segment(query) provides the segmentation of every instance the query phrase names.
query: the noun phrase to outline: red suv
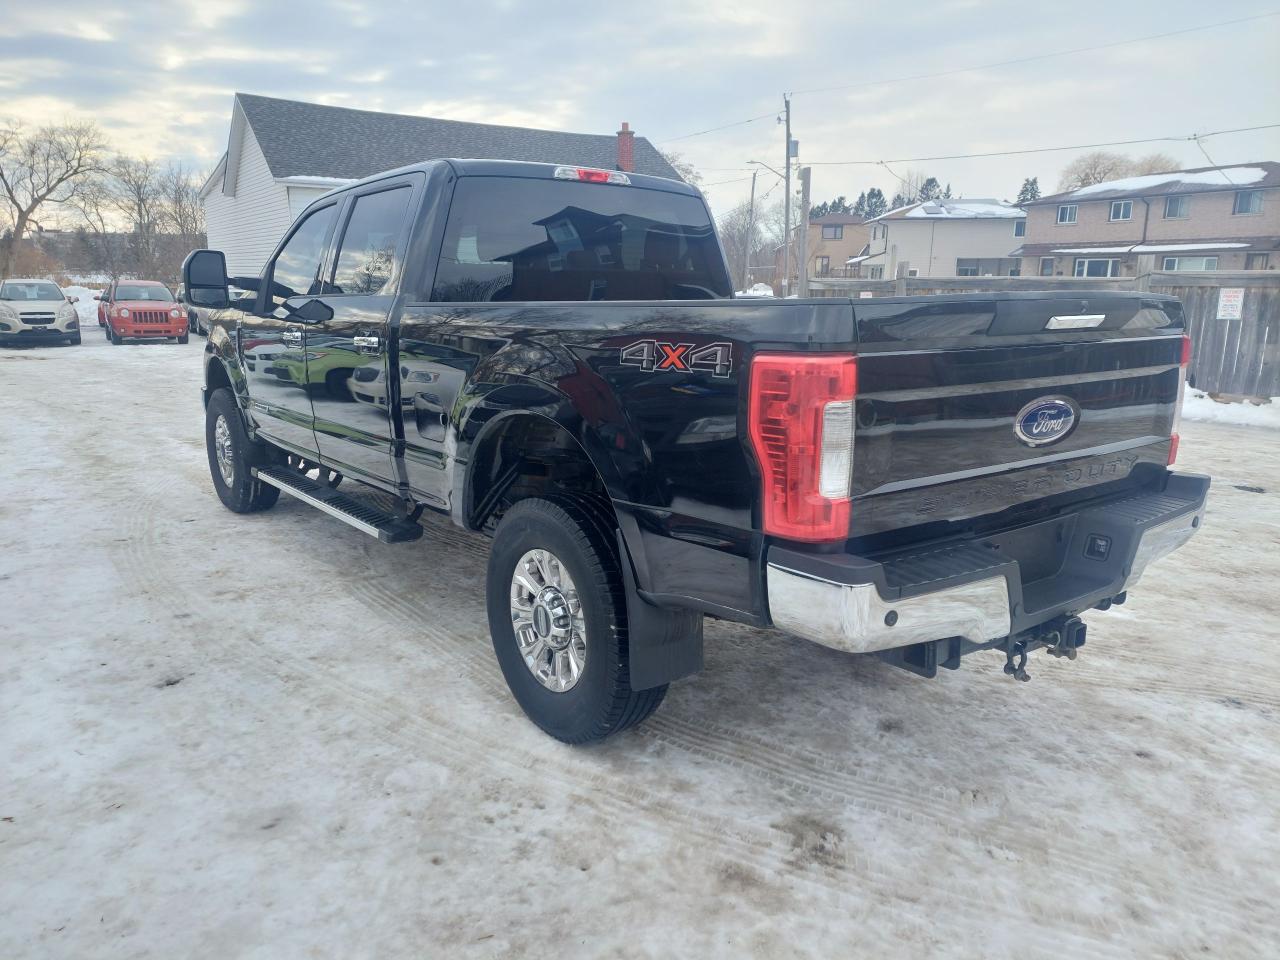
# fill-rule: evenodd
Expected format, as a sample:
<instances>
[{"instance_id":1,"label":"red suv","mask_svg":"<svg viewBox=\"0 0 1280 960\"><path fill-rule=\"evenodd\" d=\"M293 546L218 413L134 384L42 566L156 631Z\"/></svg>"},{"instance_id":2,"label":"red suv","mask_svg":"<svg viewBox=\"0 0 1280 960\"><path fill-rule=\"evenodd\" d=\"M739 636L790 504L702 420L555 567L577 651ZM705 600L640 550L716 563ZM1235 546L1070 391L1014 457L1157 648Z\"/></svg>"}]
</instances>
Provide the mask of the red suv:
<instances>
[{"instance_id":1,"label":"red suv","mask_svg":"<svg viewBox=\"0 0 1280 960\"><path fill-rule=\"evenodd\" d=\"M187 343L189 338L187 315L170 290L162 283L151 281L122 280L113 283L97 298L99 323L106 328L106 338L118 346L125 339L176 339L180 343Z\"/></svg>"}]
</instances>

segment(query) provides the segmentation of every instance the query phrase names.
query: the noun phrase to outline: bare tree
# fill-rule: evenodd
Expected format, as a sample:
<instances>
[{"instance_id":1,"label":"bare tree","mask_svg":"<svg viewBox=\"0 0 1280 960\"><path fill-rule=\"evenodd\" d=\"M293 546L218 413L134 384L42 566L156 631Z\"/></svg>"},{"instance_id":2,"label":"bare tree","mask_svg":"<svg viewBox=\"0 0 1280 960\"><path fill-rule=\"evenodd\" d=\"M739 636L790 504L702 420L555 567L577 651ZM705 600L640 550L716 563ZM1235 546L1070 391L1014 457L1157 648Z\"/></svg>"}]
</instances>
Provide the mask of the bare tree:
<instances>
[{"instance_id":1,"label":"bare tree","mask_svg":"<svg viewBox=\"0 0 1280 960\"><path fill-rule=\"evenodd\" d=\"M1092 151L1076 158L1063 170L1058 188L1059 192L1066 192L1103 182L1127 177L1167 172L1177 169L1177 161L1167 154L1155 153L1136 159L1121 154L1104 151Z\"/></svg>"},{"instance_id":2,"label":"bare tree","mask_svg":"<svg viewBox=\"0 0 1280 960\"><path fill-rule=\"evenodd\" d=\"M88 178L75 199L69 203L79 212L85 227L85 241L91 255L91 263L94 270L105 274L112 280L119 278L123 267L118 233L114 228L117 215L117 200L106 177L100 173Z\"/></svg>"},{"instance_id":3,"label":"bare tree","mask_svg":"<svg viewBox=\"0 0 1280 960\"><path fill-rule=\"evenodd\" d=\"M1169 155L1161 153L1152 153L1134 161L1131 175L1148 175L1173 171L1178 169L1177 161Z\"/></svg>"},{"instance_id":4,"label":"bare tree","mask_svg":"<svg viewBox=\"0 0 1280 960\"><path fill-rule=\"evenodd\" d=\"M0 251L0 276L11 275L17 249L30 226L38 223L37 216L45 204L65 204L75 199L89 176L100 169L102 164L103 136L94 123L67 123L42 127L28 132L15 123L0 128L0 191L13 230Z\"/></svg>"},{"instance_id":5,"label":"bare tree","mask_svg":"<svg viewBox=\"0 0 1280 960\"><path fill-rule=\"evenodd\" d=\"M156 236L159 231L164 208L159 169L153 160L119 156L110 163L108 183L118 212L130 228L130 240L135 268L140 276L150 278L155 272L158 256Z\"/></svg>"},{"instance_id":6,"label":"bare tree","mask_svg":"<svg viewBox=\"0 0 1280 960\"><path fill-rule=\"evenodd\" d=\"M162 204L161 221L166 231L174 234L192 246L203 245L206 233L204 209L199 197L201 179L178 163L170 163L158 177Z\"/></svg>"},{"instance_id":7,"label":"bare tree","mask_svg":"<svg viewBox=\"0 0 1280 960\"><path fill-rule=\"evenodd\" d=\"M672 151L660 151L662 156L676 171L685 182L696 187L700 186L703 179L692 163L684 159L680 153Z\"/></svg>"},{"instance_id":8,"label":"bare tree","mask_svg":"<svg viewBox=\"0 0 1280 960\"><path fill-rule=\"evenodd\" d=\"M772 259L766 252L767 245L761 234L761 225L758 218L760 211L753 218L750 201L742 201L721 217L717 225L718 231L737 289L744 289L748 285L751 265L760 263L764 259Z\"/></svg>"}]
</instances>

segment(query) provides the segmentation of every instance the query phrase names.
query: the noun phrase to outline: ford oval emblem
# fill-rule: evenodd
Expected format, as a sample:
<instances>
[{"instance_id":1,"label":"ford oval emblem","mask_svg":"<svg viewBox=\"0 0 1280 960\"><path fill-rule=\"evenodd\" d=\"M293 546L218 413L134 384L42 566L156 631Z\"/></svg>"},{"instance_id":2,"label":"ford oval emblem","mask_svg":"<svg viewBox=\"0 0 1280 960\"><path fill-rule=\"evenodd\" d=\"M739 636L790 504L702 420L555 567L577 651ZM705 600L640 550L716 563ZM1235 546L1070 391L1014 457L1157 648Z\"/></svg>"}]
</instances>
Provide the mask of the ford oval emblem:
<instances>
[{"instance_id":1,"label":"ford oval emblem","mask_svg":"<svg viewBox=\"0 0 1280 960\"><path fill-rule=\"evenodd\" d=\"M1052 444L1063 439L1072 432L1078 420L1078 409L1073 401L1065 397L1041 397L1025 405L1018 413L1014 423L1014 432L1018 439L1030 446L1036 447Z\"/></svg>"}]
</instances>

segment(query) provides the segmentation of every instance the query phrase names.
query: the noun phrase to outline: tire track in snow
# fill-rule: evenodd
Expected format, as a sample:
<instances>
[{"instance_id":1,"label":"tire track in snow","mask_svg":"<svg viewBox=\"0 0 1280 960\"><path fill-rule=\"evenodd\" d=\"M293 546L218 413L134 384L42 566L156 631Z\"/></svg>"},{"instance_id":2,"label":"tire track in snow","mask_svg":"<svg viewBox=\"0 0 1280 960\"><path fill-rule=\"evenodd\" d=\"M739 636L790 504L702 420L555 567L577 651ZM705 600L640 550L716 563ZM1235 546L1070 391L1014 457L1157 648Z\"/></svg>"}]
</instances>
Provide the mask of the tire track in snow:
<instances>
[{"instance_id":1,"label":"tire track in snow","mask_svg":"<svg viewBox=\"0 0 1280 960\"><path fill-rule=\"evenodd\" d=\"M479 755L487 771L497 762L518 777L537 767L540 777L553 776L566 790L581 791L598 802L613 804L617 814L634 823L638 811L645 811L649 829L681 844L685 837L699 837L743 864L825 892L846 894L850 873L875 881L877 889L909 889L916 895L923 886L958 899L972 899L972 887L946 878L907 878L874 861L842 851L824 851L822 863L832 868L832 875L812 870L800 871L792 864L794 835L780 829L747 825L722 818L708 818L704 810L675 806L665 797L601 774L579 760L558 763L549 774L544 754L514 750L511 741L457 723L451 713L440 713L424 703L408 704L384 694L368 691L297 656L232 630L217 633L225 648L238 648L253 655L255 673L290 686L300 677L340 698L348 710L412 753L425 752L435 759L447 753L460 769L476 768ZM1034 923L1019 938L1040 941L1048 953L1060 949L1064 935L1078 942L1077 956L1125 956L1110 946L1110 937L1129 928L1110 919L1084 915L1060 908L1049 914L1033 904L1016 899L1009 905ZM144 572L155 583L167 585L153 521L156 512L163 514L164 500L157 496L128 516L131 570ZM173 592L150 593L151 598L175 611L188 612L194 604L217 618L219 606L192 584L181 581ZM421 611L400 601L395 619L414 627L417 635L429 634L438 652L457 651L456 637L435 629L424 629ZM959 918L978 932L991 926L986 911ZM506 698L506 689L495 668L483 686ZM477 680L477 667L471 657L457 664L468 680ZM1045 923L1079 927L1083 934L1045 928ZM380 605L386 598L376 589L369 594ZM847 804L847 795L834 798ZM373 584L357 580L366 589Z\"/></svg>"}]
</instances>

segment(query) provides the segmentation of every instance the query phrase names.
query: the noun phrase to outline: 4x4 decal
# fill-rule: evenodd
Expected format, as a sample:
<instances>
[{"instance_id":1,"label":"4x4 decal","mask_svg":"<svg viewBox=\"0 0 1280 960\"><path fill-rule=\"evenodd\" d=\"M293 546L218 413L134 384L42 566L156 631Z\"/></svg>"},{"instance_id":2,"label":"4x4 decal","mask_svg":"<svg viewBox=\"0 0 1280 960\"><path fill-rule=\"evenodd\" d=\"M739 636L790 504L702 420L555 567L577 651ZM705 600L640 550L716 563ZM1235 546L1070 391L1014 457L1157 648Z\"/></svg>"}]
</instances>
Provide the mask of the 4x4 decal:
<instances>
[{"instance_id":1,"label":"4x4 decal","mask_svg":"<svg viewBox=\"0 0 1280 960\"><path fill-rule=\"evenodd\" d=\"M710 371L714 377L728 378L732 370L732 343L718 342L699 347L691 343L674 343L651 340L641 340L621 348L620 361L623 365L639 366L644 372L673 371L687 373Z\"/></svg>"}]
</instances>

